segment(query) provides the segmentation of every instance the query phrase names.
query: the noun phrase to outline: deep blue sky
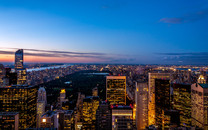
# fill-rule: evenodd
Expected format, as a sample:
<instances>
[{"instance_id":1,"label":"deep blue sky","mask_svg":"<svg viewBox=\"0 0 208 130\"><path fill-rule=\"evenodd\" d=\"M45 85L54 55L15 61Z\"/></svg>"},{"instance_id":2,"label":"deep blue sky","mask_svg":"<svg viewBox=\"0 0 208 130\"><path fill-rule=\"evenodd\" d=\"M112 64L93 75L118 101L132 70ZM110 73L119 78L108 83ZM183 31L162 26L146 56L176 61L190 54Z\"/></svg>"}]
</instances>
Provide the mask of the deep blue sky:
<instances>
[{"instance_id":1,"label":"deep blue sky","mask_svg":"<svg viewBox=\"0 0 208 130\"><path fill-rule=\"evenodd\" d=\"M147 64L151 63L174 64L201 64L208 63L208 0L119 0L46 0L0 0L0 47L2 52L0 58L8 48L16 48L65 51L86 53L102 53L102 56L98 55L94 57L90 57L89 62L124 63L136 63ZM63 62L82 62L82 58L74 60L69 56L67 61L66 57ZM80 57L84 55L82 53Z\"/></svg>"}]
</instances>

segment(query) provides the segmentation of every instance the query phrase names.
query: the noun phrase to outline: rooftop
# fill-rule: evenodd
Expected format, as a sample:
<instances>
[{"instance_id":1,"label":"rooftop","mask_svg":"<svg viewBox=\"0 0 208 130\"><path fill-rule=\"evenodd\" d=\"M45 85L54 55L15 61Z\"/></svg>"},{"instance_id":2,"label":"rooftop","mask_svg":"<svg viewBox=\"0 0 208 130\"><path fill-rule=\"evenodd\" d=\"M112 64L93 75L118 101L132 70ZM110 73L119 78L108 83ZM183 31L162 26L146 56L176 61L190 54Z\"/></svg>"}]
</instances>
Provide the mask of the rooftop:
<instances>
[{"instance_id":1,"label":"rooftop","mask_svg":"<svg viewBox=\"0 0 208 130\"><path fill-rule=\"evenodd\" d=\"M0 115L16 115L20 113L17 112L0 112Z\"/></svg>"},{"instance_id":2,"label":"rooftop","mask_svg":"<svg viewBox=\"0 0 208 130\"><path fill-rule=\"evenodd\" d=\"M57 113L54 111L48 111L41 116L42 117L50 117L54 115L55 114Z\"/></svg>"},{"instance_id":3,"label":"rooftop","mask_svg":"<svg viewBox=\"0 0 208 130\"><path fill-rule=\"evenodd\" d=\"M198 84L203 88L208 88L208 84Z\"/></svg>"}]
</instances>

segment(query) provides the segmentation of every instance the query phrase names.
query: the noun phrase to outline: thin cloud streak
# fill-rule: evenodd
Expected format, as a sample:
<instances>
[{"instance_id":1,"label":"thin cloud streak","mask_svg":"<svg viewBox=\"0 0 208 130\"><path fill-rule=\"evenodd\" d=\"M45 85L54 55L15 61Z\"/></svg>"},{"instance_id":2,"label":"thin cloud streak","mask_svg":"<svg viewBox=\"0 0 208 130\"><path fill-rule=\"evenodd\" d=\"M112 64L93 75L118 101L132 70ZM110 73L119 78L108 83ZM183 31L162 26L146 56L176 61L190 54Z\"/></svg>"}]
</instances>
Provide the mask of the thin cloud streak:
<instances>
[{"instance_id":1,"label":"thin cloud streak","mask_svg":"<svg viewBox=\"0 0 208 130\"><path fill-rule=\"evenodd\" d=\"M188 53L155 53L155 54L160 56L162 61L171 63L175 64L181 62L179 63L188 64L208 64L208 52L192 52Z\"/></svg>"},{"instance_id":2,"label":"thin cloud streak","mask_svg":"<svg viewBox=\"0 0 208 130\"><path fill-rule=\"evenodd\" d=\"M130 57L129 59L128 56L112 54L102 53L93 53L95 52L89 53L75 52L65 51L47 50L29 49L23 49L24 51L24 55L27 56L43 57L56 58L75 58L94 59L96 61L103 61L107 63L118 63L133 62L134 60L133 61ZM0 51L0 55L14 55L17 48L7 48L6 50L1 48Z\"/></svg>"},{"instance_id":3,"label":"thin cloud streak","mask_svg":"<svg viewBox=\"0 0 208 130\"><path fill-rule=\"evenodd\" d=\"M187 14L181 17L174 17L170 18L172 17L161 18L159 21L159 22L164 23L173 24L177 24L186 23L193 22L206 18L208 15L208 9L204 10L197 12L189 14Z\"/></svg>"},{"instance_id":4,"label":"thin cloud streak","mask_svg":"<svg viewBox=\"0 0 208 130\"><path fill-rule=\"evenodd\" d=\"M32 49L23 49L25 50L38 52L42 52L53 53L61 53L74 54L78 54L83 55L81 54L86 55L106 55L103 53L93 53L95 52L89 53L76 52L64 51L58 51L50 50L46 50ZM18 48L9 48L12 49L20 49Z\"/></svg>"}]
</instances>

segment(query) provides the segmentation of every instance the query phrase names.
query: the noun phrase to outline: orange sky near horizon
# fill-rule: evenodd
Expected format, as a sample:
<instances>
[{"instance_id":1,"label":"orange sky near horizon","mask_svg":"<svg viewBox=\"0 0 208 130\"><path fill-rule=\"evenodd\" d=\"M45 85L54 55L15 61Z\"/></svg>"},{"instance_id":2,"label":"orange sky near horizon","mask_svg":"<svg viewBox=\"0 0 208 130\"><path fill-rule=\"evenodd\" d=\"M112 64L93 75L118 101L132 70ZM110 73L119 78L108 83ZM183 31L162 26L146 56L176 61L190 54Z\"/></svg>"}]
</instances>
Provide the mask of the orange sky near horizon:
<instances>
[{"instance_id":1,"label":"orange sky near horizon","mask_svg":"<svg viewBox=\"0 0 208 130\"><path fill-rule=\"evenodd\" d=\"M24 56L24 62L42 63L84 63L101 62L105 62L103 61L105 60L96 58L82 57L50 57L34 56ZM14 55L0 54L0 62L14 62L14 57L15 57Z\"/></svg>"}]
</instances>

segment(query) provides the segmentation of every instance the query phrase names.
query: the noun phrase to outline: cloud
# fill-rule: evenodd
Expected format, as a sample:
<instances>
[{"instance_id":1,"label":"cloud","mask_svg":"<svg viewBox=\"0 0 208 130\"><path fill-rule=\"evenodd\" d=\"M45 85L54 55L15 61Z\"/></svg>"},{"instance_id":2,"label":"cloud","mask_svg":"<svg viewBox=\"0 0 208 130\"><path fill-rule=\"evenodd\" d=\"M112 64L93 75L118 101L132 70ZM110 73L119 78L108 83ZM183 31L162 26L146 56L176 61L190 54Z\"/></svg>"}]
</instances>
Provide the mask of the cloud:
<instances>
[{"instance_id":1,"label":"cloud","mask_svg":"<svg viewBox=\"0 0 208 130\"><path fill-rule=\"evenodd\" d=\"M188 53L155 53L155 54L160 56L162 60L163 61L167 63L170 62L168 63L178 64L176 63L191 64L206 64L207 66L208 62L208 52L192 52Z\"/></svg>"},{"instance_id":2,"label":"cloud","mask_svg":"<svg viewBox=\"0 0 208 130\"><path fill-rule=\"evenodd\" d=\"M166 23L177 24L182 22L182 19L180 18L164 18L160 19L160 22Z\"/></svg>"},{"instance_id":3,"label":"cloud","mask_svg":"<svg viewBox=\"0 0 208 130\"><path fill-rule=\"evenodd\" d=\"M82 58L86 60L87 59L95 59L93 60L103 62L110 63L128 63L133 62L136 60L131 58L130 59L127 55L109 54L105 53L87 52L78 52L64 51L52 50L48 50L30 49L23 49L24 51L24 55L27 56L47 57L54 58L60 57L67 58ZM7 55L14 55L16 50L19 48L6 48L4 49L0 48L0 54Z\"/></svg>"},{"instance_id":4,"label":"cloud","mask_svg":"<svg viewBox=\"0 0 208 130\"><path fill-rule=\"evenodd\" d=\"M177 24L186 23L193 22L206 18L208 15L208 9L200 11L193 13L184 15L181 17L173 17L167 18L169 17L163 18L162 18L158 21L162 23Z\"/></svg>"},{"instance_id":5,"label":"cloud","mask_svg":"<svg viewBox=\"0 0 208 130\"><path fill-rule=\"evenodd\" d=\"M103 53L96 53L92 52L90 53L76 52L65 51L61 51L47 50L31 49L25 49L23 50L38 52L54 53L59 53L64 54L62 53L68 54L72 54L85 55L106 55ZM12 49L19 49L17 48L9 48Z\"/></svg>"},{"instance_id":6,"label":"cloud","mask_svg":"<svg viewBox=\"0 0 208 130\"><path fill-rule=\"evenodd\" d=\"M32 56L49 57L74 57L91 58L106 59L110 56L108 54L102 53L97 53L91 52L87 53L79 52L61 51L47 50L30 49L24 49L24 55L27 56ZM13 55L14 55L15 52L14 49L17 50L17 48L9 48L13 50L8 50L8 47L7 50L0 50L0 54Z\"/></svg>"}]
</instances>

